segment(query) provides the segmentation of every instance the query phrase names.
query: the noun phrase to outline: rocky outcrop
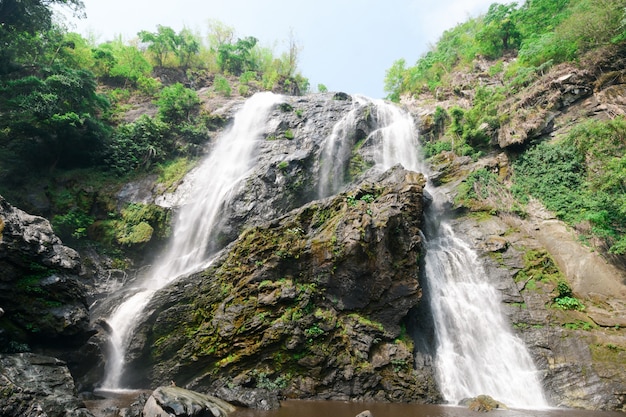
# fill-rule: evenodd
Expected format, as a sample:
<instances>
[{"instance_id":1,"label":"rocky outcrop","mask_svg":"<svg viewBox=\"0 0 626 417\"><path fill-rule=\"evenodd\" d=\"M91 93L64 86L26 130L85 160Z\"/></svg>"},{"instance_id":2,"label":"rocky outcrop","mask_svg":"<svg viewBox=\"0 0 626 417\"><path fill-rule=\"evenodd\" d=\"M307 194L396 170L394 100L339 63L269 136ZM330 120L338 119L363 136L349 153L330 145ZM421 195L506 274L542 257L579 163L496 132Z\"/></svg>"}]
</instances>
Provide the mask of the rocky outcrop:
<instances>
[{"instance_id":1,"label":"rocky outcrop","mask_svg":"<svg viewBox=\"0 0 626 417\"><path fill-rule=\"evenodd\" d=\"M7 355L0 355L0 414L4 417L93 417L92 413L86 409L82 401L77 398L73 380L67 367L64 363L54 358L27 353Z\"/></svg>"},{"instance_id":2,"label":"rocky outcrop","mask_svg":"<svg viewBox=\"0 0 626 417\"><path fill-rule=\"evenodd\" d=\"M80 259L76 251L63 245L60 239L53 233L50 223L44 218L30 215L12 206L0 196L0 307L4 310L4 314L0 319L0 344L5 351L21 351L30 347L79 346L90 336L89 317L85 288L79 276L81 268Z\"/></svg>"},{"instance_id":3,"label":"rocky outcrop","mask_svg":"<svg viewBox=\"0 0 626 417\"><path fill-rule=\"evenodd\" d=\"M147 401L142 412L142 417L157 417L161 416L184 417L225 417L236 409L228 403L215 397L188 390L174 386L165 386L155 389Z\"/></svg>"},{"instance_id":4,"label":"rocky outcrop","mask_svg":"<svg viewBox=\"0 0 626 417\"><path fill-rule=\"evenodd\" d=\"M377 178L372 178L337 196L308 204L276 220L247 229L207 270L179 280L155 296L146 310L145 320L139 325L130 350L130 375L139 377L134 383L153 384L174 381L180 386L204 390L228 380L234 386L267 388L295 398L362 399L396 401L436 401L438 397L431 370L416 371L413 367L412 341L406 334L404 323L408 310L418 304L421 294L418 278L421 248L422 194L424 180L422 175L397 167Z\"/></svg>"}]
</instances>

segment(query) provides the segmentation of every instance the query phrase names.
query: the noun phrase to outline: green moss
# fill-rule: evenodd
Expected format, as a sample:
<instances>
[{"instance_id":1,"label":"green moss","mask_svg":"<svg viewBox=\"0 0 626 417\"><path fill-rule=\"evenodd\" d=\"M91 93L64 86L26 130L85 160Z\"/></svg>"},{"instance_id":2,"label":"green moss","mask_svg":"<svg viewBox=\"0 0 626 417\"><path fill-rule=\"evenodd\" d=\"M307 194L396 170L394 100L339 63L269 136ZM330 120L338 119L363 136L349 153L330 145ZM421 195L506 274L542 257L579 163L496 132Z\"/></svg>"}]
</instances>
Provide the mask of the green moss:
<instances>
[{"instance_id":1,"label":"green moss","mask_svg":"<svg viewBox=\"0 0 626 417\"><path fill-rule=\"evenodd\" d=\"M152 240L153 237L162 238L169 236L170 232L170 212L162 207L152 204L131 203L121 211L121 219L111 220L107 223L102 223L105 235L114 236L117 243L128 246L146 243Z\"/></svg>"},{"instance_id":2,"label":"green moss","mask_svg":"<svg viewBox=\"0 0 626 417\"><path fill-rule=\"evenodd\" d=\"M607 343L605 344L591 344L590 348L593 360L599 362L605 362L613 364L626 364L626 347L616 345L612 343Z\"/></svg>"},{"instance_id":3,"label":"green moss","mask_svg":"<svg viewBox=\"0 0 626 417\"><path fill-rule=\"evenodd\" d=\"M375 164L373 162L367 161L357 152L353 152L352 156L349 162L346 181L350 182L369 169Z\"/></svg>"},{"instance_id":4,"label":"green moss","mask_svg":"<svg viewBox=\"0 0 626 417\"><path fill-rule=\"evenodd\" d=\"M124 233L120 233L117 235L117 239L120 244L127 245L133 245L137 244L146 243L150 241L152 237L154 230L147 222L141 222L135 225L132 225L128 228L124 230Z\"/></svg>"},{"instance_id":5,"label":"green moss","mask_svg":"<svg viewBox=\"0 0 626 417\"><path fill-rule=\"evenodd\" d=\"M384 328L382 324L379 322L372 321L372 320L357 313L351 313L347 316L351 319L356 320L358 324L378 330L382 332L384 332Z\"/></svg>"},{"instance_id":6,"label":"green moss","mask_svg":"<svg viewBox=\"0 0 626 417\"><path fill-rule=\"evenodd\" d=\"M158 165L157 169L159 176L157 182L163 186L162 191L164 192L173 190L194 165L194 164L188 157L181 157Z\"/></svg>"}]
</instances>

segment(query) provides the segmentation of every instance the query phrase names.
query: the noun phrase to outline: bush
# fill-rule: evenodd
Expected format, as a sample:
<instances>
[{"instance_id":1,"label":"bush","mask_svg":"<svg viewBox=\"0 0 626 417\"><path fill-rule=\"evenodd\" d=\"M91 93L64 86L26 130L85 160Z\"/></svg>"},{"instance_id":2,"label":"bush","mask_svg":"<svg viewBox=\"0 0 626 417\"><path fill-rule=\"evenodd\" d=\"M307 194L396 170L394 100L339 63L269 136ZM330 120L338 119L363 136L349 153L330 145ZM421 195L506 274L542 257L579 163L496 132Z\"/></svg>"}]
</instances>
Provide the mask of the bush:
<instances>
[{"instance_id":1,"label":"bush","mask_svg":"<svg viewBox=\"0 0 626 417\"><path fill-rule=\"evenodd\" d=\"M157 103L159 110L159 115L164 122L175 124L190 120L191 116L198 110L200 103L200 99L195 91L184 87L181 83L177 83L163 89L160 94Z\"/></svg>"},{"instance_id":2,"label":"bush","mask_svg":"<svg viewBox=\"0 0 626 417\"><path fill-rule=\"evenodd\" d=\"M63 215L55 215L52 219L51 223L54 229L55 233L63 239L79 239L87 236L87 229L94 221L94 219L82 210L75 208Z\"/></svg>"},{"instance_id":3,"label":"bush","mask_svg":"<svg viewBox=\"0 0 626 417\"><path fill-rule=\"evenodd\" d=\"M228 81L224 76L220 75L216 75L214 79L214 83L213 86L215 91L222 94L222 95L226 97L230 97L232 93L232 90L230 85Z\"/></svg>"},{"instance_id":4,"label":"bush","mask_svg":"<svg viewBox=\"0 0 626 417\"><path fill-rule=\"evenodd\" d=\"M120 175L126 174L139 167L147 168L153 163L163 161L167 153L173 151L174 145L169 135L169 127L163 122L145 115L143 115L134 122L119 126L108 145L105 161L108 169Z\"/></svg>"},{"instance_id":5,"label":"bush","mask_svg":"<svg viewBox=\"0 0 626 417\"><path fill-rule=\"evenodd\" d=\"M557 214L560 218L573 225L587 221L591 226L591 231L594 236L604 239L611 253L626 254L626 121L623 117L608 121L592 121L576 126L564 140L555 144L543 143L528 150L513 164L516 195L528 193L543 202L546 207Z\"/></svg>"}]
</instances>

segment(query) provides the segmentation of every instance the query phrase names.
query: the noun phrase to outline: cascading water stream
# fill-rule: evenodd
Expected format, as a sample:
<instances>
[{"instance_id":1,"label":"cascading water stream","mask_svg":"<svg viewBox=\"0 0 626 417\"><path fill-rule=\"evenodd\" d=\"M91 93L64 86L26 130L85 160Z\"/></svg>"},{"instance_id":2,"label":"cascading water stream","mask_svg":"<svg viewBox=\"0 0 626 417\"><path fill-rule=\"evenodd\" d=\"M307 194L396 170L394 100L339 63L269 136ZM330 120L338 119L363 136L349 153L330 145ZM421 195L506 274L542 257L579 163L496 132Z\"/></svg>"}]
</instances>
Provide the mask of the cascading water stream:
<instances>
[{"instance_id":1,"label":"cascading water stream","mask_svg":"<svg viewBox=\"0 0 626 417\"><path fill-rule=\"evenodd\" d=\"M445 399L452 403L482 394L487 394L511 407L531 409L548 407L534 364L523 342L513 334L501 309L501 298L498 290L485 280L486 274L476 254L467 244L457 237L449 224L436 218L441 213L438 193L432 193L434 200L427 223L436 228L431 239L426 242L425 272L437 343L435 365L438 384ZM408 169L420 172L427 172L419 161L416 131L411 116L394 105L379 101L375 101L380 128L376 133L381 135L377 163L384 170L398 163Z\"/></svg>"},{"instance_id":2,"label":"cascading water stream","mask_svg":"<svg viewBox=\"0 0 626 417\"><path fill-rule=\"evenodd\" d=\"M441 391L445 399L452 403L482 394L487 394L511 407L520 408L546 408L547 404L532 360L523 342L512 333L501 309L501 296L497 289L485 281L485 272L475 252L463 241L456 236L448 223L442 222L435 237L427 243L425 262L425 273L428 278L430 304L434 319L436 338L438 342L435 365Z\"/></svg>"},{"instance_id":3,"label":"cascading water stream","mask_svg":"<svg viewBox=\"0 0 626 417\"><path fill-rule=\"evenodd\" d=\"M136 293L127 299L115 309L107 320L112 330L110 337L110 346L102 389L107 390L120 389L124 366L125 351L132 335L137 319L156 291L162 288L180 276L194 272L205 267L210 257L209 246L220 209L230 200L232 191L239 182L247 177L255 161L254 155L271 109L282 100L281 96L270 93L259 93L248 99L236 115L231 129L220 137L208 156L197 169L193 178L194 183L190 189L189 202L181 208L173 227L174 233L166 251L160 258L159 262L152 267Z\"/></svg>"},{"instance_id":4,"label":"cascading water stream","mask_svg":"<svg viewBox=\"0 0 626 417\"><path fill-rule=\"evenodd\" d=\"M350 156L351 150L351 142L347 137L354 127L360 106L367 101L363 98L356 96L353 103L351 110L334 125L330 136L326 138L320 155L320 170L319 174L317 196L321 199L335 194L340 191L345 184L344 177L344 167Z\"/></svg>"}]
</instances>

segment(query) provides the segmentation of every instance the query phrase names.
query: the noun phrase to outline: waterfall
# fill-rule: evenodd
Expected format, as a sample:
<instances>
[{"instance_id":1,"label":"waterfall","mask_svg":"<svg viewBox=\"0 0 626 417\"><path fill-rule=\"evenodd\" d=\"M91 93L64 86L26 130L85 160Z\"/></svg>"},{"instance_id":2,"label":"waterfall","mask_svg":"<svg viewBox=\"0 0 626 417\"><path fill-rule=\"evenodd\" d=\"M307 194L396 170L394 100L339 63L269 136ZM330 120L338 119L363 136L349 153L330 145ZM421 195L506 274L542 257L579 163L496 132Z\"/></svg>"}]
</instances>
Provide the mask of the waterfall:
<instances>
[{"instance_id":1,"label":"waterfall","mask_svg":"<svg viewBox=\"0 0 626 417\"><path fill-rule=\"evenodd\" d=\"M431 216L426 219L434 233L426 243L425 270L427 292L433 317L436 340L435 370L442 395L448 402L455 403L462 399L484 394L489 395L511 407L524 408L544 408L548 406L533 362L522 340L513 334L502 310L500 293L486 279L486 274L475 252L462 240L457 237L448 223ZM381 136L378 148L377 165L385 170L398 163L411 170L426 172L419 159L416 132L412 118L398 107L382 101L375 101L380 129L373 133ZM433 192L434 203L431 210L437 216L440 203L438 194Z\"/></svg>"},{"instance_id":2,"label":"waterfall","mask_svg":"<svg viewBox=\"0 0 626 417\"><path fill-rule=\"evenodd\" d=\"M475 252L463 241L456 236L448 223L442 222L435 237L427 243L427 251L425 259L425 272L428 279L430 304L434 319L437 344L435 364L438 381L442 394L447 401L454 403L466 398L487 394L511 407L522 408L546 408L547 404L532 360L523 342L511 332L502 310L500 292L485 280L485 272Z\"/></svg>"},{"instance_id":3,"label":"waterfall","mask_svg":"<svg viewBox=\"0 0 626 417\"><path fill-rule=\"evenodd\" d=\"M317 196L321 199L338 193L345 184L345 172L346 164L350 158L352 147L352 141L350 137L355 126L359 109L367 100L357 96L354 99L351 110L338 121L333 127L331 134L324 141L320 156L320 169L319 174Z\"/></svg>"},{"instance_id":4,"label":"waterfall","mask_svg":"<svg viewBox=\"0 0 626 417\"><path fill-rule=\"evenodd\" d=\"M165 252L147 274L141 285L135 289L136 293L119 305L107 320L112 330L108 357L102 389L119 389L122 381L125 352L138 318L156 291L164 287L178 277L201 269L207 266L212 234L221 209L230 200L232 191L239 182L247 177L255 161L255 151L266 124L269 113L274 105L281 101L283 97L270 93L259 93L248 99L236 115L231 129L220 137L207 157L196 170L190 190L189 201L181 209L173 225L173 235Z\"/></svg>"}]
</instances>

